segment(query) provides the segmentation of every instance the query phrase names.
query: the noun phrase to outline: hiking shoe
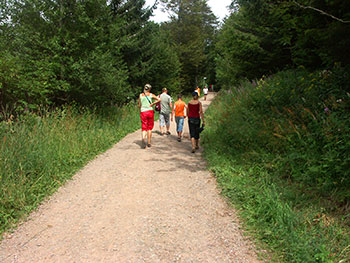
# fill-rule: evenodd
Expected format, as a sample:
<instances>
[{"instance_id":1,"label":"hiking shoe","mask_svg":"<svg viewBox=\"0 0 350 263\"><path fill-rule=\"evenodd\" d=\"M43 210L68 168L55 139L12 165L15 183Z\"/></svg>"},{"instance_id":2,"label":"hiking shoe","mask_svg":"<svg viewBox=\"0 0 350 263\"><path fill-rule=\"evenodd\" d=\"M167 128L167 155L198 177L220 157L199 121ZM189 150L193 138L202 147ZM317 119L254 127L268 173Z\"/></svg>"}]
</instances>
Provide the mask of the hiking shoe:
<instances>
[{"instance_id":1,"label":"hiking shoe","mask_svg":"<svg viewBox=\"0 0 350 263\"><path fill-rule=\"evenodd\" d=\"M147 144L148 147L151 147L151 144Z\"/></svg>"},{"instance_id":2,"label":"hiking shoe","mask_svg":"<svg viewBox=\"0 0 350 263\"><path fill-rule=\"evenodd\" d=\"M168 135L172 134L168 131L165 133Z\"/></svg>"},{"instance_id":3,"label":"hiking shoe","mask_svg":"<svg viewBox=\"0 0 350 263\"><path fill-rule=\"evenodd\" d=\"M181 138L177 138L177 141L180 142L181 142Z\"/></svg>"},{"instance_id":4,"label":"hiking shoe","mask_svg":"<svg viewBox=\"0 0 350 263\"><path fill-rule=\"evenodd\" d=\"M191 149L193 150L190 152L195 153L195 149Z\"/></svg>"}]
</instances>

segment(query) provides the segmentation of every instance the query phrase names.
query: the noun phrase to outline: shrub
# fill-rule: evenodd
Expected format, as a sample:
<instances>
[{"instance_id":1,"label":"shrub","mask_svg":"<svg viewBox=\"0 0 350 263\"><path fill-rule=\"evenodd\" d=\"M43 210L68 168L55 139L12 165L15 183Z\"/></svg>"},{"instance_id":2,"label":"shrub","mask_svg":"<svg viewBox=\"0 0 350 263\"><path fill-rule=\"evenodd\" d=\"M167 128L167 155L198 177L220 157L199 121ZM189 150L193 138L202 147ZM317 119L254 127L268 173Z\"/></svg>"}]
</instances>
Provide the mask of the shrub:
<instances>
[{"instance_id":1,"label":"shrub","mask_svg":"<svg viewBox=\"0 0 350 263\"><path fill-rule=\"evenodd\" d=\"M265 77L253 83L246 82L231 90L222 90L206 113L207 126L203 136L205 154L225 193L243 210L242 214L259 238L270 245L275 250L279 250L286 262L331 262L350 258L347 246L349 242L349 212L347 207L350 202L350 194L348 190L350 186L350 132L350 93L349 70L336 66L331 70L310 73L303 68L282 72L270 77Z\"/></svg>"}]
</instances>

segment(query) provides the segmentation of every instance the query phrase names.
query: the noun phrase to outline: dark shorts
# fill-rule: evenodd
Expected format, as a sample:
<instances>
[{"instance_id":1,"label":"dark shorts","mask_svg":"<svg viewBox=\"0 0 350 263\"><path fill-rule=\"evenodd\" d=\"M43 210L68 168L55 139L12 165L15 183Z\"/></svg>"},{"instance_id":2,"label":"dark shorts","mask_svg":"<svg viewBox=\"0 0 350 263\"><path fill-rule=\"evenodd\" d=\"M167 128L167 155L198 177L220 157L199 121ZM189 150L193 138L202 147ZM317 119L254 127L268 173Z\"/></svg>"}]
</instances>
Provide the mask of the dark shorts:
<instances>
[{"instance_id":1,"label":"dark shorts","mask_svg":"<svg viewBox=\"0 0 350 263\"><path fill-rule=\"evenodd\" d=\"M188 123L189 124L190 138L200 139L199 138L200 130L200 126L201 122L200 118L189 118Z\"/></svg>"}]
</instances>

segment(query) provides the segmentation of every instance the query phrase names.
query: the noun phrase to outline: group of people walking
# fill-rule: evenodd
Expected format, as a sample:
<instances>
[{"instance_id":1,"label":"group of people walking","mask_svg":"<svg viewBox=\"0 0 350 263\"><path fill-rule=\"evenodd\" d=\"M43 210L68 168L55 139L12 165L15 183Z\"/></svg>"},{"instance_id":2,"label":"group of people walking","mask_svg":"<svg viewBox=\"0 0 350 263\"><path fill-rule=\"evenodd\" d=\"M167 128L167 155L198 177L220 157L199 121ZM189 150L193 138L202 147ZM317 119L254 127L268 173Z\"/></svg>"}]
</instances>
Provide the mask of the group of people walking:
<instances>
[{"instance_id":1,"label":"group of people walking","mask_svg":"<svg viewBox=\"0 0 350 263\"><path fill-rule=\"evenodd\" d=\"M199 94L198 90L192 93L192 100L187 105L182 99L182 94L177 95L178 100L173 105L171 97L167 93L167 89L163 87L161 96L157 96L151 93L151 84L146 84L143 91L139 96L139 105L141 116L142 138L142 148L151 147L152 131L154 127L154 115L153 106L156 105L159 112L160 135L170 135L170 121L174 121L174 115L175 117L177 135L177 139L180 143L182 141L184 121L187 116L188 118L189 129L192 146L192 153L194 153L199 147L200 132L202 131L205 124L202 104L199 100ZM204 92L205 100L208 92ZM200 126L202 121L202 127Z\"/></svg>"}]
</instances>

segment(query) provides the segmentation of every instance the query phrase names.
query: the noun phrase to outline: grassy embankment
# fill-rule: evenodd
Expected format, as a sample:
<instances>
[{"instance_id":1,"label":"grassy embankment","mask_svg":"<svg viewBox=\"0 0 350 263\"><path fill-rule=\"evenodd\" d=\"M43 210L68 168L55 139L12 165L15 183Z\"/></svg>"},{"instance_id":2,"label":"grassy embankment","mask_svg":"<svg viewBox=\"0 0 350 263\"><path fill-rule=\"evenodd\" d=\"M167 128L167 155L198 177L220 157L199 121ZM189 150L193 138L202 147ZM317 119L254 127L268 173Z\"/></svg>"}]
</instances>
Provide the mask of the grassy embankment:
<instances>
[{"instance_id":1,"label":"grassy embankment","mask_svg":"<svg viewBox=\"0 0 350 263\"><path fill-rule=\"evenodd\" d=\"M109 148L127 134L140 128L139 110L134 103L120 108L111 108L99 113L86 109L77 110L71 107L53 111L34 114L29 113L21 116L15 121L4 112L2 118L6 120L0 123L0 228L0 234L12 227L22 218L27 215L46 197L50 195L75 174L81 168L98 154Z\"/></svg>"},{"instance_id":2,"label":"grassy embankment","mask_svg":"<svg viewBox=\"0 0 350 263\"><path fill-rule=\"evenodd\" d=\"M282 72L270 78L259 81L255 84L245 83L231 90L222 90L206 113L206 128L203 134L203 142L205 146L205 155L211 169L216 175L223 192L239 210L246 228L257 239L260 246L271 251L272 262L298 262L302 263L327 262L350 262L350 90L349 73L336 67L331 71L327 71L310 73L302 69L295 71Z\"/></svg>"}]
</instances>

